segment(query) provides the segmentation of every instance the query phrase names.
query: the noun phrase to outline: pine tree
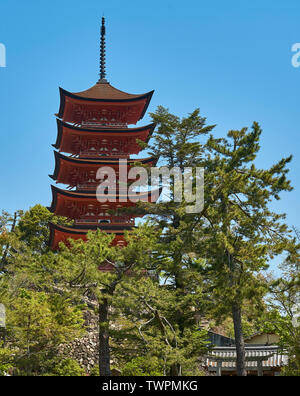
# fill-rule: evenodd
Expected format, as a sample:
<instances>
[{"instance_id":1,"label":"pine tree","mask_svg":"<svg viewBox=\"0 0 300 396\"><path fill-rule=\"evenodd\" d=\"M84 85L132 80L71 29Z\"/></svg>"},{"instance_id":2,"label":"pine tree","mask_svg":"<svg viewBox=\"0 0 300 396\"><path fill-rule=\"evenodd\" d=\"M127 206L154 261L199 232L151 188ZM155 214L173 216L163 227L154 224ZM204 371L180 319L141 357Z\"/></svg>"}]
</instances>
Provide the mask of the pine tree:
<instances>
[{"instance_id":1,"label":"pine tree","mask_svg":"<svg viewBox=\"0 0 300 396\"><path fill-rule=\"evenodd\" d=\"M160 375L171 375L174 365L181 367L181 375L192 375L199 374L199 357L207 351L207 332L198 328L195 318L195 310L190 317L190 325L181 330L178 322L176 313L180 304L177 296L173 289L166 284L158 284L156 280L150 277L140 278L132 277L126 281L120 284L117 293L117 297L114 304L115 308L114 314L123 320L117 321L122 328L116 330L113 334L115 340L113 349L122 361L130 365L125 364L125 370L138 360L156 364L160 367ZM186 307L197 307L197 294L193 297L189 295L189 305L186 301Z\"/></svg>"},{"instance_id":2,"label":"pine tree","mask_svg":"<svg viewBox=\"0 0 300 396\"><path fill-rule=\"evenodd\" d=\"M266 269L268 261L273 256L291 248L292 244L287 226L283 223L284 215L274 213L268 208L272 199L279 199L280 192L292 190L286 175L288 171L287 166L292 157L284 158L267 170L257 169L254 162L260 148L259 141L261 130L258 124L254 123L250 132L245 128L239 131L229 131L226 139L217 139L212 136L201 144L200 138L214 128L204 126L205 119L199 116L198 110L181 120L161 107L152 115L153 120L159 124L151 150L154 155L163 159L168 167L179 166L181 170L188 166L205 167L205 199L203 208L199 213L189 214L186 210L186 202L177 203L173 202L162 203L152 208L152 213L156 215L163 230L170 264L164 267L166 276L170 279L180 299L185 295L185 273L196 271L203 276L202 281L207 287L205 295L207 307L212 307L221 316L230 313L233 318L237 351L237 369L239 375L245 375L245 352L242 325L242 312L243 304L251 301L257 309L262 310L262 299L267 289L264 279L259 274L260 270ZM178 323L184 328L184 315L182 310L178 310ZM144 205L150 213L151 205ZM215 309L217 302L219 309Z\"/></svg>"},{"instance_id":3,"label":"pine tree","mask_svg":"<svg viewBox=\"0 0 300 396\"><path fill-rule=\"evenodd\" d=\"M156 270L169 286L176 297L174 301L173 320L178 328L179 336L183 338L185 333L195 325L195 311L200 312L201 316L205 316L206 307L203 289L203 280L198 269L202 261L201 257L195 255L195 228L197 224L202 223L203 214L207 207L206 203L201 213L189 213L187 209L188 204L183 198L182 202L171 201L167 202L163 201L154 205L142 203L139 206L141 211L152 214L163 231L161 240L163 260L158 263ZM156 132L151 140L152 144L147 147L151 155L159 158L159 165L171 169L177 167L182 176L187 168L203 167L206 153L205 144L206 136L215 126L206 126L206 119L202 117L198 108L186 117L181 118L172 114L165 108L161 106L151 116L153 121L157 124ZM179 361L173 364L168 375L176 376L181 375L183 369ZM172 198L175 194L175 182L170 184Z\"/></svg>"},{"instance_id":4,"label":"pine tree","mask_svg":"<svg viewBox=\"0 0 300 396\"><path fill-rule=\"evenodd\" d=\"M7 322L6 331L7 350L10 354L9 365L14 368L14 372L20 375L50 375L57 363L58 356L58 348L60 344L70 342L82 334L82 305L74 305L68 295L56 287L54 253L48 251L47 240L49 234L47 220L54 216L40 204L26 212L18 211L12 216L5 212L1 218L1 233L0 238L2 271L0 275L0 300L6 307ZM6 357L2 354L1 358L4 365Z\"/></svg>"},{"instance_id":5,"label":"pine tree","mask_svg":"<svg viewBox=\"0 0 300 396\"><path fill-rule=\"evenodd\" d=\"M83 297L87 295L91 296L96 302L99 320L99 372L101 376L111 376L110 362L111 358L110 349L110 332L111 312L114 308L114 299L117 286L133 274L136 276L142 271L141 267L147 269L147 263L151 262L156 239L156 231L146 225L137 229L127 236L128 244L124 247L112 246L113 236L104 233L98 230L97 232L89 232L87 242L80 240L70 240L70 246L64 246L62 243L60 252L57 256L57 275L61 278L60 282L64 282L66 287L75 290ZM109 272L100 271L102 266L108 263L112 266L113 271Z\"/></svg>"},{"instance_id":6,"label":"pine tree","mask_svg":"<svg viewBox=\"0 0 300 396\"><path fill-rule=\"evenodd\" d=\"M281 275L278 279L270 279L270 285L268 303L268 310L264 316L261 326L263 331L279 335L280 339L279 345L282 347L283 351L288 357L288 364L283 370L282 374L290 376L300 376L300 273L299 269L300 265L300 240L298 231L293 227L296 236L294 249L290 249L290 251L284 262L280 265Z\"/></svg>"},{"instance_id":7,"label":"pine tree","mask_svg":"<svg viewBox=\"0 0 300 396\"><path fill-rule=\"evenodd\" d=\"M293 241L290 237L288 228L283 222L285 216L273 212L269 209L270 203L273 199L279 199L280 192L292 190L286 175L288 171L287 164L291 161L291 157L285 158L266 170L256 168L254 161L259 151L259 140L261 133L261 129L258 124L254 123L251 132L244 128L239 131L229 131L226 139L217 139L210 137L207 146L211 153L207 160L206 169L214 175L213 185L205 185L208 197L217 185L221 186L217 195L205 212L205 223L201 227L203 235L199 242L199 254L205 255L207 268L210 278L213 295L221 311L230 308L234 324L237 358L237 371L240 376L246 376L244 339L242 325L242 314L243 304L248 301L258 306L267 290L264 279L258 273L268 267L268 260L286 250L292 249Z\"/></svg>"}]
</instances>

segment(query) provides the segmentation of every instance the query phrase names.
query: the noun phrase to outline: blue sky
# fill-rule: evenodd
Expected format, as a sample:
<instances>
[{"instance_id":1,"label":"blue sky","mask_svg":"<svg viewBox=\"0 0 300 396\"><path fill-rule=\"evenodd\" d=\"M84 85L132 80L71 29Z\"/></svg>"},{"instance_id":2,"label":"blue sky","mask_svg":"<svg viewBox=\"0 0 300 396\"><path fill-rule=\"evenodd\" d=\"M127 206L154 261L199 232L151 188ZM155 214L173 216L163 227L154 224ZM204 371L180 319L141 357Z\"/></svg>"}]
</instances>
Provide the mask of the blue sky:
<instances>
[{"instance_id":1,"label":"blue sky","mask_svg":"<svg viewBox=\"0 0 300 396\"><path fill-rule=\"evenodd\" d=\"M186 1L154 0L150 2L132 0L126 1L117 0L103 1L54 0L50 1L32 0L22 1L2 0L0 7L0 43L5 44L7 51L7 68L0 68L0 122L1 144L0 179L1 185L0 208L8 210L27 209L37 203L49 206L51 199L49 174L54 170L54 159L51 145L56 139L56 124L54 115L59 109L59 86L74 92L87 89L98 80L99 28L103 12L107 21L107 79L117 88L132 93L141 93L156 89L148 111L153 111L160 103L176 114L183 115L199 107L210 124L217 124L216 135L223 136L227 130L250 126L255 119L263 126L262 149L257 162L261 167L268 167L283 156L294 155L290 175L295 191L283 195L282 200L274 205L277 210L288 213L288 222L300 227L300 217L298 206L300 160L299 135L299 95L300 69L291 67L292 45L300 41L299 19L300 1L257 0L247 1L236 0ZM141 124L145 124L150 120L146 116Z\"/></svg>"}]
</instances>

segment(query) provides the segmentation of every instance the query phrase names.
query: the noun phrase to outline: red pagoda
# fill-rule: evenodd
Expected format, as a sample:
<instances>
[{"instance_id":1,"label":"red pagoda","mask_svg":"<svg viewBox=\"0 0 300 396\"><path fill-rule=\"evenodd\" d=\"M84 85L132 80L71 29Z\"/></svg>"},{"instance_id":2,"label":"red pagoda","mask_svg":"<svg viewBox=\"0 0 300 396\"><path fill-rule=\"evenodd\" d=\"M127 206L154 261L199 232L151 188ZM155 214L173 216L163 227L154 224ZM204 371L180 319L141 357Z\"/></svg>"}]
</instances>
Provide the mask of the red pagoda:
<instances>
[{"instance_id":1,"label":"red pagoda","mask_svg":"<svg viewBox=\"0 0 300 396\"><path fill-rule=\"evenodd\" d=\"M119 245L124 245L124 231L133 229L135 222L135 214L120 214L120 208L135 206L138 200L155 202L159 198L160 190L153 192L141 192L139 198L127 196L127 189L125 195L124 186L118 185L114 201L106 194L99 200L96 190L99 183L96 176L99 169L103 167L110 167L115 170L118 183L119 159L127 160L127 173L136 161L146 166L153 166L157 163L155 158L131 159L130 155L140 153L141 147L137 141L147 142L154 130L154 124L141 127L127 128L131 124L135 124L144 116L154 91L139 95L126 93L115 88L106 80L105 63L105 21L102 17L100 56L100 77L97 83L89 89L78 93L72 93L60 88L60 108L57 117L57 139L54 145L55 167L54 173L50 177L57 182L68 186L67 190L62 189L52 186L52 202L50 211L58 215L74 220L74 225L68 227L50 223L50 245L53 249L57 249L60 242L66 242L68 238L79 239L85 239L88 231L100 229L106 232L116 234L113 243ZM61 153L71 154L69 156Z\"/></svg>"}]
</instances>

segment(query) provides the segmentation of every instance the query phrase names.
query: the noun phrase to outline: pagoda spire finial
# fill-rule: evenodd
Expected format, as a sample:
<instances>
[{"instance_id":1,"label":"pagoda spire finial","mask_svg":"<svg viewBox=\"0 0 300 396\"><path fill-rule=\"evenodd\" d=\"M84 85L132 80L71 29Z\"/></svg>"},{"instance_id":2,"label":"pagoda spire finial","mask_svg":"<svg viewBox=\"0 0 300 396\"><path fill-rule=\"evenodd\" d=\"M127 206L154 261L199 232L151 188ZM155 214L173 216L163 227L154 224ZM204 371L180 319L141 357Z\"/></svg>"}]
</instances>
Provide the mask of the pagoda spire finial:
<instances>
[{"instance_id":1,"label":"pagoda spire finial","mask_svg":"<svg viewBox=\"0 0 300 396\"><path fill-rule=\"evenodd\" d=\"M103 15L102 18L101 32L100 49L100 72L99 74L100 78L98 81L98 83L107 83L107 80L105 79L106 75L106 60L105 62L106 54L106 49L105 36L106 32L105 25L105 19Z\"/></svg>"}]
</instances>

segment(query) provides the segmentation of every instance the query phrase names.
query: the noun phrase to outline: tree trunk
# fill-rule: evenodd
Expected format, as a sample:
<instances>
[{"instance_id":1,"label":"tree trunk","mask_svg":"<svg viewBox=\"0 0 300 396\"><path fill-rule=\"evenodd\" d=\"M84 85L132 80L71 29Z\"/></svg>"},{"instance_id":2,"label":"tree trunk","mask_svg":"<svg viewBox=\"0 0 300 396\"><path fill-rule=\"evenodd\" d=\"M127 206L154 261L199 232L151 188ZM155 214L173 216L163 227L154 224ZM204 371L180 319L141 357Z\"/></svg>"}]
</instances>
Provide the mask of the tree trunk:
<instances>
[{"instance_id":1,"label":"tree trunk","mask_svg":"<svg viewBox=\"0 0 300 396\"><path fill-rule=\"evenodd\" d=\"M110 358L109 335L109 321L108 314L109 306L107 297L103 299L99 305L99 376L111 376L110 365Z\"/></svg>"},{"instance_id":2,"label":"tree trunk","mask_svg":"<svg viewBox=\"0 0 300 396\"><path fill-rule=\"evenodd\" d=\"M237 375L240 376L247 376L245 360L245 347L243 334L242 327L241 311L239 306L235 304L232 307L232 311L234 326L235 339L236 347L237 360L236 361Z\"/></svg>"},{"instance_id":3,"label":"tree trunk","mask_svg":"<svg viewBox=\"0 0 300 396\"><path fill-rule=\"evenodd\" d=\"M173 363L175 364L171 365L170 370L170 376L181 376L181 365L177 363Z\"/></svg>"}]
</instances>

